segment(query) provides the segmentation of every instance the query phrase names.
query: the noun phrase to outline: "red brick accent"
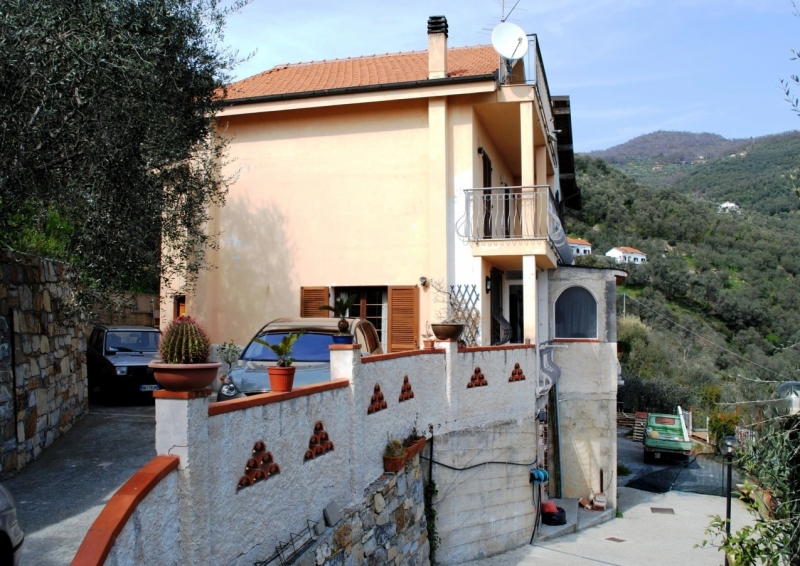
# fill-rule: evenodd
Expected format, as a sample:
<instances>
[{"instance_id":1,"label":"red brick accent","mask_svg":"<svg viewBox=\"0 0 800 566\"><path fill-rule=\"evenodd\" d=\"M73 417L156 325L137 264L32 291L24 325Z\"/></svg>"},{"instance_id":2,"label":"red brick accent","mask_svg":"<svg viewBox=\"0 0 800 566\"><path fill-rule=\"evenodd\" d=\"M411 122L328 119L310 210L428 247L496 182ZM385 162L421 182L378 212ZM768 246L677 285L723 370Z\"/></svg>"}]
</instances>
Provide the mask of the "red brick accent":
<instances>
[{"instance_id":1,"label":"red brick accent","mask_svg":"<svg viewBox=\"0 0 800 566\"><path fill-rule=\"evenodd\" d=\"M253 407L267 405L327 391L348 387L351 381L347 379L336 379L328 382L298 387L289 392L271 393L267 393L231 400L218 402L210 404L208 408L208 414L210 417L246 409Z\"/></svg>"},{"instance_id":2,"label":"red brick accent","mask_svg":"<svg viewBox=\"0 0 800 566\"><path fill-rule=\"evenodd\" d=\"M209 397L214 391L208 389L197 391L177 391L157 390L153 392L153 398L176 399L191 399Z\"/></svg>"},{"instance_id":3,"label":"red brick accent","mask_svg":"<svg viewBox=\"0 0 800 566\"><path fill-rule=\"evenodd\" d=\"M478 352L487 351L509 350L524 349L535 349L535 345L521 344L513 344L511 345L490 346L468 347L463 347L458 348L458 353Z\"/></svg>"},{"instance_id":4,"label":"red brick accent","mask_svg":"<svg viewBox=\"0 0 800 566\"><path fill-rule=\"evenodd\" d=\"M155 486L170 473L178 468L179 462L178 456L159 455L138 471L113 495L91 527L80 546L72 562L72 566L100 566L104 563L117 537L138 505Z\"/></svg>"},{"instance_id":5,"label":"red brick accent","mask_svg":"<svg viewBox=\"0 0 800 566\"><path fill-rule=\"evenodd\" d=\"M388 406L386 401L382 392L379 384L374 385L374 392L371 398L371 402L368 408L368 414L373 414L382 410L386 409Z\"/></svg>"},{"instance_id":6,"label":"red brick accent","mask_svg":"<svg viewBox=\"0 0 800 566\"><path fill-rule=\"evenodd\" d=\"M403 402L414 398L414 393L408 377L407 374L404 378L403 384L401 388L401 392L399 398L399 402Z\"/></svg>"},{"instance_id":7,"label":"red brick accent","mask_svg":"<svg viewBox=\"0 0 800 566\"><path fill-rule=\"evenodd\" d=\"M445 354L445 349L434 349L432 350L426 349L424 350L415 350L400 352L375 355L361 358L361 364L402 358L421 355L440 354Z\"/></svg>"}]
</instances>

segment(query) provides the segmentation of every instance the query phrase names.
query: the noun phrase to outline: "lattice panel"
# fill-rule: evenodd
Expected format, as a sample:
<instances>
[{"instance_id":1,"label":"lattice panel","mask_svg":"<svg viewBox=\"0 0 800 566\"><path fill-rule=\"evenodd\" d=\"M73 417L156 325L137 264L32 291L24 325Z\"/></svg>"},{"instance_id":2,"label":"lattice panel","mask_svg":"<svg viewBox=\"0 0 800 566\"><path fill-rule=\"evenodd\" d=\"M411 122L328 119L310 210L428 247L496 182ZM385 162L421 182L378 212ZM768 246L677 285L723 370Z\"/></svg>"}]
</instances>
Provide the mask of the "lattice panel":
<instances>
[{"instance_id":1,"label":"lattice panel","mask_svg":"<svg viewBox=\"0 0 800 566\"><path fill-rule=\"evenodd\" d=\"M480 326L481 316L478 306L480 302L480 296L476 285L451 285L448 300L449 318L465 324L461 339L469 346L478 346L480 337Z\"/></svg>"}]
</instances>

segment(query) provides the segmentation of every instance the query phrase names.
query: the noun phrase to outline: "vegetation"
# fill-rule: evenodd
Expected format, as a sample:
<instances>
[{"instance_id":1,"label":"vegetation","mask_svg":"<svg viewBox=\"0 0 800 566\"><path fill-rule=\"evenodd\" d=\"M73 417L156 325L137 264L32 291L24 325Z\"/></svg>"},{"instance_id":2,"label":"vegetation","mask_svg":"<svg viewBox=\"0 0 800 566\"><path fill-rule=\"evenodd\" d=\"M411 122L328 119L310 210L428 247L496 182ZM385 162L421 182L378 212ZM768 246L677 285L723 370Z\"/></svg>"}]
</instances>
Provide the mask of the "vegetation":
<instances>
[{"instance_id":1,"label":"vegetation","mask_svg":"<svg viewBox=\"0 0 800 566\"><path fill-rule=\"evenodd\" d=\"M294 345L296 342L305 331L299 331L301 332L290 333L282 337L281 341L277 344L271 344L259 338L254 338L253 341L269 348L278 358L276 366L281 367L290 367L294 360L291 356Z\"/></svg>"},{"instance_id":2,"label":"vegetation","mask_svg":"<svg viewBox=\"0 0 800 566\"><path fill-rule=\"evenodd\" d=\"M226 143L214 134L214 118L222 104L220 94L237 57L220 48L225 13L216 0L91 0L75 2L8 0L0 8L0 57L5 63L0 79L1 92L14 94L0 98L0 112L3 116L0 143L0 246L71 262L82 293L157 290L159 281L186 274L189 284L203 264L205 251L214 241L205 229L210 205L223 205L229 180L218 174Z\"/></svg>"},{"instance_id":3,"label":"vegetation","mask_svg":"<svg viewBox=\"0 0 800 566\"><path fill-rule=\"evenodd\" d=\"M211 350L211 341L206 331L194 318L184 316L169 322L159 345L159 353L163 363L172 364L194 364L208 362Z\"/></svg>"},{"instance_id":4,"label":"vegetation","mask_svg":"<svg viewBox=\"0 0 800 566\"><path fill-rule=\"evenodd\" d=\"M227 372L231 370L232 366L238 359L242 349L239 347L232 341L225 342L218 346L217 351L217 357L227 364Z\"/></svg>"},{"instance_id":5,"label":"vegetation","mask_svg":"<svg viewBox=\"0 0 800 566\"><path fill-rule=\"evenodd\" d=\"M617 473L618 477L628 476L632 473L631 469L621 462L618 462L617 467Z\"/></svg>"}]
</instances>

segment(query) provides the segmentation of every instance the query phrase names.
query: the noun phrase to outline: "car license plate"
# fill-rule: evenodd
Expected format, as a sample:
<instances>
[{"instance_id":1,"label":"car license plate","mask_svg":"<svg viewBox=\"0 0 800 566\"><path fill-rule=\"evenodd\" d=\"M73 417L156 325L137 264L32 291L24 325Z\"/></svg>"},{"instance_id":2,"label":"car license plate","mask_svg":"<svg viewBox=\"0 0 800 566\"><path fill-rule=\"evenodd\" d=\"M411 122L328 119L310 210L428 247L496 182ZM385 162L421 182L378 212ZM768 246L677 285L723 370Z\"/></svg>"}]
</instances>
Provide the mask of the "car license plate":
<instances>
[{"instance_id":1,"label":"car license plate","mask_svg":"<svg viewBox=\"0 0 800 566\"><path fill-rule=\"evenodd\" d=\"M148 385L140 385L139 389L143 392L159 390L159 386L156 384Z\"/></svg>"},{"instance_id":2,"label":"car license plate","mask_svg":"<svg viewBox=\"0 0 800 566\"><path fill-rule=\"evenodd\" d=\"M655 459L660 459L661 455L660 453L656 452L654 455Z\"/></svg>"}]
</instances>

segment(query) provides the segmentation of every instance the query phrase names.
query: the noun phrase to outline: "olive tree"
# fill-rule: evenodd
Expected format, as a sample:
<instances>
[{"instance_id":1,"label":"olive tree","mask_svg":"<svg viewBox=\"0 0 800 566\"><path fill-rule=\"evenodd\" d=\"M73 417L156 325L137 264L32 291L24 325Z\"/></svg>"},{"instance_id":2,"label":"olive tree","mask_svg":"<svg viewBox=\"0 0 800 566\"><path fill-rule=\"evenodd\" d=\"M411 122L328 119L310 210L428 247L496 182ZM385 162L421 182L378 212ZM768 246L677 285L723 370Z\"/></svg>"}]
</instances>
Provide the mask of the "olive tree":
<instances>
[{"instance_id":1,"label":"olive tree","mask_svg":"<svg viewBox=\"0 0 800 566\"><path fill-rule=\"evenodd\" d=\"M225 141L214 134L214 124L236 56L221 46L224 22L227 11L214 0L6 0L0 4L0 92L0 208L0 246L49 255L70 263L82 295L135 290L154 291L160 283L181 275L190 283L204 264L204 253L215 241L206 229L211 205L223 205L230 180L218 174L225 157Z\"/></svg>"}]
</instances>

